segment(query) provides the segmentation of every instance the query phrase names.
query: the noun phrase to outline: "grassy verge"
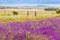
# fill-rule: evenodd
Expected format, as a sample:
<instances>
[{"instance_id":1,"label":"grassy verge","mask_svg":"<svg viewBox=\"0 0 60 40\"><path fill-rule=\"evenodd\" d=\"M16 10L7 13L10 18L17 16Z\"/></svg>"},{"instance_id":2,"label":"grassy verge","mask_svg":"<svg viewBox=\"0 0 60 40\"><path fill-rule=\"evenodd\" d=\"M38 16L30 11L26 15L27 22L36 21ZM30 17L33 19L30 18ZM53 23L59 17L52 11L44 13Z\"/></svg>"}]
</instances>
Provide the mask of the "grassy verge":
<instances>
[{"instance_id":1,"label":"grassy verge","mask_svg":"<svg viewBox=\"0 0 60 40\"><path fill-rule=\"evenodd\" d=\"M42 14L44 15L40 15L34 16L32 15L28 16L24 15L18 16L7 17L9 16L3 17L2 15L0 18L0 22L6 22L6 21L10 22L14 21L12 22L21 21L27 21L31 20L29 21L35 20L39 20L48 18L52 18L59 17L60 15L60 14Z\"/></svg>"}]
</instances>

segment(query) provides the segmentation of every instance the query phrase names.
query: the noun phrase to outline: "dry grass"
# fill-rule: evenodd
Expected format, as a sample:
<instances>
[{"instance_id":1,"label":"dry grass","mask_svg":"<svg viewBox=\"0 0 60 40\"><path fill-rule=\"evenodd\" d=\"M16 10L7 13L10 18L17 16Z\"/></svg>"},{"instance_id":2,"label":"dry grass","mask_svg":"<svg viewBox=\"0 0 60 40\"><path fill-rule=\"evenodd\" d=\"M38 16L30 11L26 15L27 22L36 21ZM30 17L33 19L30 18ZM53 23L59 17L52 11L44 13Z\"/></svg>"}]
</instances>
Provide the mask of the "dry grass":
<instances>
[{"instance_id":1,"label":"dry grass","mask_svg":"<svg viewBox=\"0 0 60 40\"><path fill-rule=\"evenodd\" d=\"M29 9L0 9L0 16L13 16L16 18L9 17L11 18L7 17L1 17L3 18L0 17L0 22L5 21L23 21L32 20L36 20L48 18L52 18L58 16L60 16L60 14L56 14L56 12L54 11L47 11L34 9L29 10L31 9L27 10ZM18 15L15 15L18 17L15 17L12 12L13 11L19 12L18 13ZM36 17L34 11L38 12L37 13L37 15ZM29 16L27 16L27 11L29 11Z\"/></svg>"}]
</instances>

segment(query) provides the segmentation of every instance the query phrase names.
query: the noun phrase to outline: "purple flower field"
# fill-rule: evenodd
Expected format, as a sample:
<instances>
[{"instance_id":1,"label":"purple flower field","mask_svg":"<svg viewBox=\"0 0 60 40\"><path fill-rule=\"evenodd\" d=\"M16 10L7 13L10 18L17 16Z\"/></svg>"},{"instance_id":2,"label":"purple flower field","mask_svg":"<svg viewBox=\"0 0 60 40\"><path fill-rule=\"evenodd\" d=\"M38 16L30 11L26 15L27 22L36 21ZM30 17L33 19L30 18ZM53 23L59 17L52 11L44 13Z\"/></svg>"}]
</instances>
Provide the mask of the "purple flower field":
<instances>
[{"instance_id":1,"label":"purple flower field","mask_svg":"<svg viewBox=\"0 0 60 40\"><path fill-rule=\"evenodd\" d=\"M0 23L0 40L60 40L60 18L53 18L55 19L50 18L52 19L48 19L42 20L33 21L19 22L8 22Z\"/></svg>"}]
</instances>

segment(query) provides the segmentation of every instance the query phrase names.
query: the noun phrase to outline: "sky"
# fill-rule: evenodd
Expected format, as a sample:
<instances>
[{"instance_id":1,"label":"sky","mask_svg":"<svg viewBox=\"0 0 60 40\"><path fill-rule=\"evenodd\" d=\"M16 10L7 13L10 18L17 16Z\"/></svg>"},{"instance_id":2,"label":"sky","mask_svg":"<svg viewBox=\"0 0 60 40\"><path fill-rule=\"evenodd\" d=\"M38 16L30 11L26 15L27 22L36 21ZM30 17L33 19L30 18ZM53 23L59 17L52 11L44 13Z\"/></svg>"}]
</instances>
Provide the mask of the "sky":
<instances>
[{"instance_id":1,"label":"sky","mask_svg":"<svg viewBox=\"0 0 60 40\"><path fill-rule=\"evenodd\" d=\"M26 5L32 5L43 4L60 4L60 0L0 0L0 5L23 5L21 4Z\"/></svg>"}]
</instances>

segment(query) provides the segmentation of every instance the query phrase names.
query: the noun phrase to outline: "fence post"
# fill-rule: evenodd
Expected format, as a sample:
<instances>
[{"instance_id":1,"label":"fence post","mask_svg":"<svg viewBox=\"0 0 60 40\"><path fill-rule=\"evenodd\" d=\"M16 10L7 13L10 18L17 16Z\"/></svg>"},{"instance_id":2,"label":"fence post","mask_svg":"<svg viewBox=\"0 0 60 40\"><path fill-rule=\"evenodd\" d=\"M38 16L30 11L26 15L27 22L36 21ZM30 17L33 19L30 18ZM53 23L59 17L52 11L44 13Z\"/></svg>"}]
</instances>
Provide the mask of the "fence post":
<instances>
[{"instance_id":1,"label":"fence post","mask_svg":"<svg viewBox=\"0 0 60 40\"><path fill-rule=\"evenodd\" d=\"M27 16L29 16L29 11L27 11Z\"/></svg>"},{"instance_id":2,"label":"fence post","mask_svg":"<svg viewBox=\"0 0 60 40\"><path fill-rule=\"evenodd\" d=\"M35 10L34 14L35 13L34 15L37 16L37 12Z\"/></svg>"}]
</instances>

